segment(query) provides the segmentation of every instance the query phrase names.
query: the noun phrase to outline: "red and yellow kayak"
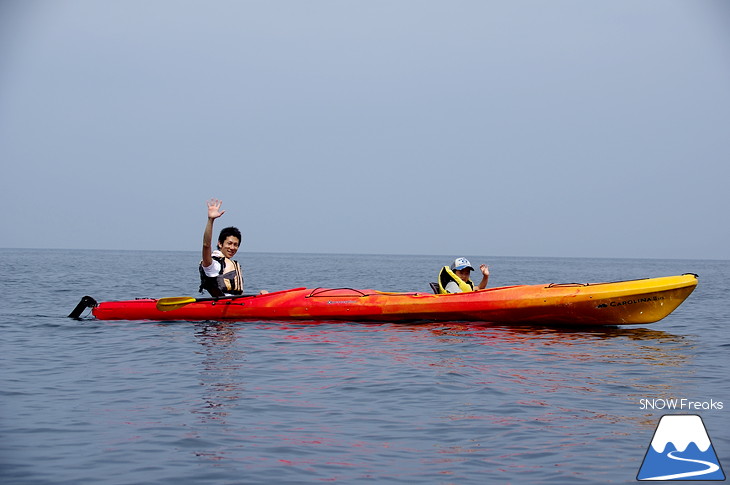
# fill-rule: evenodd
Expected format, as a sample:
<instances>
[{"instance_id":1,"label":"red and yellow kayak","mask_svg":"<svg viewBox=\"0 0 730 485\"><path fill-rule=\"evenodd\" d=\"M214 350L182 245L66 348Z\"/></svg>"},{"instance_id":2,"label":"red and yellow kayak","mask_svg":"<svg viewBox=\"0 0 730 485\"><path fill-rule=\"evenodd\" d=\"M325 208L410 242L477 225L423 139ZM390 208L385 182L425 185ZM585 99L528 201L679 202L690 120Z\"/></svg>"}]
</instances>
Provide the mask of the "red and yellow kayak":
<instances>
[{"instance_id":1,"label":"red and yellow kayak","mask_svg":"<svg viewBox=\"0 0 730 485\"><path fill-rule=\"evenodd\" d=\"M375 322L435 321L472 321L515 324L602 325L631 325L652 323L666 317L690 295L697 285L697 274L674 276L607 283L575 284L525 285L490 288L473 292L441 295L415 292L401 293L343 288L298 288L265 294L222 298L218 299L185 297L97 302L89 297L85 305L93 308L91 313L99 320L202 321L290 320L331 320ZM80 307L85 304L83 299L71 316L78 317Z\"/></svg>"}]
</instances>

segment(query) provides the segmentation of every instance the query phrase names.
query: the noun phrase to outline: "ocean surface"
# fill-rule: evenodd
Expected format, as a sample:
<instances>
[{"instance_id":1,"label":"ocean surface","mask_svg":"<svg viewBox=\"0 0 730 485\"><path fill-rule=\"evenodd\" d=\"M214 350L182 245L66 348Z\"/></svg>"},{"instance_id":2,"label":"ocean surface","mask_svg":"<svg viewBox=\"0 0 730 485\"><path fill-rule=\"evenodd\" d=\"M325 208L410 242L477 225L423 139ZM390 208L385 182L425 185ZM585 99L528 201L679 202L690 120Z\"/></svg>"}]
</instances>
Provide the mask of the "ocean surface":
<instances>
[{"instance_id":1,"label":"ocean surface","mask_svg":"<svg viewBox=\"0 0 730 485\"><path fill-rule=\"evenodd\" d=\"M26 250L0 249L0 484L184 484L413 483L432 484L541 483L634 483L661 415L676 413L700 415L726 474L730 471L730 340L729 325L730 261L483 257L465 254L474 264L490 264L490 287L517 284L597 282L693 273L699 274L699 288L667 319L647 326L576 329L448 323L429 324L253 322L249 323L96 321L88 313L79 321L65 317L85 294L101 300L197 295L197 252ZM458 255L434 256L264 254L241 251L237 258L245 268L247 292L308 286L369 288L392 291L427 291L439 268ZM673 403L695 403L693 408L666 408Z\"/></svg>"}]
</instances>

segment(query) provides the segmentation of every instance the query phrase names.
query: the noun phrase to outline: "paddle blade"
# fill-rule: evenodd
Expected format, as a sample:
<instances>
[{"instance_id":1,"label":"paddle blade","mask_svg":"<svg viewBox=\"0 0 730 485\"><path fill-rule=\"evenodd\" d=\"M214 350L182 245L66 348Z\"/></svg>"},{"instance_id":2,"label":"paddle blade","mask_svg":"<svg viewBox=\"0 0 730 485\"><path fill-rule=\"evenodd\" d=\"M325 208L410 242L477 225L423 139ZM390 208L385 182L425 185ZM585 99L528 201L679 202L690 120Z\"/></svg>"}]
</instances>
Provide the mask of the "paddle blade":
<instances>
[{"instance_id":1,"label":"paddle blade","mask_svg":"<svg viewBox=\"0 0 730 485\"><path fill-rule=\"evenodd\" d=\"M161 311L169 311L177 309L187 305L196 301L196 298L190 297L169 297L167 298L160 298L156 304L156 308Z\"/></svg>"}]
</instances>

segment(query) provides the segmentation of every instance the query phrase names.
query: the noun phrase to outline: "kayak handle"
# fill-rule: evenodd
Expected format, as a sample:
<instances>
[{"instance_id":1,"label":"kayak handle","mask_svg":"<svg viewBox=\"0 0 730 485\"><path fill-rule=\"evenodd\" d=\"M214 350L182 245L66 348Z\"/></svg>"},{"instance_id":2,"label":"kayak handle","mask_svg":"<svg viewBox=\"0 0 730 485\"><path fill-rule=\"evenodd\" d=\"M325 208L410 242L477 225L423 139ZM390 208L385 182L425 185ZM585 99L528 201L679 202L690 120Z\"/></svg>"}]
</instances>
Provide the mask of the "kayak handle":
<instances>
[{"instance_id":1,"label":"kayak handle","mask_svg":"<svg viewBox=\"0 0 730 485\"><path fill-rule=\"evenodd\" d=\"M317 297L365 297L372 296L360 290L351 288L315 288L306 298ZM352 294L341 294L329 295L326 293L337 292L341 292L345 290L353 292Z\"/></svg>"}]
</instances>

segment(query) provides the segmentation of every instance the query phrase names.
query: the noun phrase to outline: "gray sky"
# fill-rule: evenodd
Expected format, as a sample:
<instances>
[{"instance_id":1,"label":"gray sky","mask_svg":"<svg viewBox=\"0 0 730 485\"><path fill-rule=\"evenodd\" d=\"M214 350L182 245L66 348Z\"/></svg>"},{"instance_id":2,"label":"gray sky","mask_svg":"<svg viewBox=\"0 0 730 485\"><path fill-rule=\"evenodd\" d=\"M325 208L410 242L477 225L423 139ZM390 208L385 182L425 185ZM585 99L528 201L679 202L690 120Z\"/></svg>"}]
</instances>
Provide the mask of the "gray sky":
<instances>
[{"instance_id":1,"label":"gray sky","mask_svg":"<svg viewBox=\"0 0 730 485\"><path fill-rule=\"evenodd\" d=\"M0 247L198 250L206 217L205 199L219 197L228 211L216 224L241 227L246 251L730 259L730 189L730 2L701 0L403 1L393 0L191 1L1 0L0 5L0 202Z\"/></svg>"}]
</instances>

